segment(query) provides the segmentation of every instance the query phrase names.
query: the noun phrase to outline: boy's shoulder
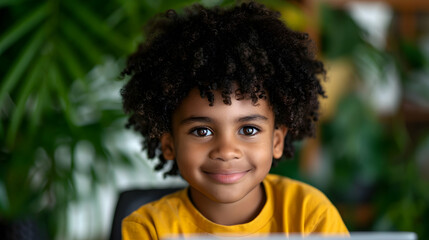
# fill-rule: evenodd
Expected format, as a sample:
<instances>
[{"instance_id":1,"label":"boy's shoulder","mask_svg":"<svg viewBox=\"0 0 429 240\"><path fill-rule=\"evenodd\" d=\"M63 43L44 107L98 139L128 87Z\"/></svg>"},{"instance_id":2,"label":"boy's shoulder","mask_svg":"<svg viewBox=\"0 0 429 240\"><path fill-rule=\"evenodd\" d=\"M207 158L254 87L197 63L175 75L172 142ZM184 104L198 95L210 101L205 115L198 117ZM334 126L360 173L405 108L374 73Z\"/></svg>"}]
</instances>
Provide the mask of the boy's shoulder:
<instances>
[{"instance_id":1,"label":"boy's shoulder","mask_svg":"<svg viewBox=\"0 0 429 240\"><path fill-rule=\"evenodd\" d=\"M292 232L297 232L310 233L314 232L325 233L347 233L347 229L344 224L338 211L328 198L318 189L306 183L288 178L269 174L264 181L264 185L267 193L267 200L271 195L271 200L267 201L271 208L275 209L273 217L279 222L288 222L287 228Z\"/></svg>"},{"instance_id":2,"label":"boy's shoulder","mask_svg":"<svg viewBox=\"0 0 429 240\"><path fill-rule=\"evenodd\" d=\"M288 203L294 204L296 207L296 204L309 204L321 206L322 205L331 206L332 204L325 194L315 187L301 181L282 176L272 174L268 174L264 181L264 185L266 189L267 195L271 195L277 202ZM271 194L269 193L271 190Z\"/></svg>"},{"instance_id":3,"label":"boy's shoulder","mask_svg":"<svg viewBox=\"0 0 429 240\"><path fill-rule=\"evenodd\" d=\"M186 203L187 193L187 188L178 191L167 195L155 201L145 204L141 206L136 210L124 219L124 221L135 222L140 222L140 224L142 220L147 220L148 216L167 214L167 216L182 206L188 204Z\"/></svg>"}]
</instances>

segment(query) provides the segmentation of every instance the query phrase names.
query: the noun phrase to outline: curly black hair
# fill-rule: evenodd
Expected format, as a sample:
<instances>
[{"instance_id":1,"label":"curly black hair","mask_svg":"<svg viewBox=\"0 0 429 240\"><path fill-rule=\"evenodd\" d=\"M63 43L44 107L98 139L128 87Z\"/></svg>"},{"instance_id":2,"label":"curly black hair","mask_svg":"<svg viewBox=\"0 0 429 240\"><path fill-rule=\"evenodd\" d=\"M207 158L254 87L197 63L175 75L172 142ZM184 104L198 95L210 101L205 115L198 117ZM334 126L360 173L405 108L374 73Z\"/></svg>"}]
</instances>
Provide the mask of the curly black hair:
<instances>
[{"instance_id":1,"label":"curly black hair","mask_svg":"<svg viewBox=\"0 0 429 240\"><path fill-rule=\"evenodd\" d=\"M236 85L241 95L251 99L254 104L263 97L268 100L274 111L276 126L284 125L289 128L285 140L284 155L287 159L293 156L294 150L292 142L310 136L314 136L319 107L318 96L325 96L320 80L325 78L326 73L322 62L315 59L314 45L306 33L292 31L280 19L280 14L254 2L250 2L229 8L216 7L209 9L197 4L185 9L182 15L173 10L169 10L153 19L146 27L146 39L130 57L122 74L131 78L121 91L124 109L130 116L127 127L132 127L143 135L143 148L147 150L149 159L159 156L160 161L154 170L162 170L167 161L160 153L160 138L162 134L171 131L171 121L173 112L193 88L199 88L201 97L206 98L211 106L214 101L213 91L221 91L224 104L230 104L230 97ZM173 168L165 170L165 175L178 175L177 166L174 162ZM279 160L274 159L273 165Z\"/></svg>"}]
</instances>

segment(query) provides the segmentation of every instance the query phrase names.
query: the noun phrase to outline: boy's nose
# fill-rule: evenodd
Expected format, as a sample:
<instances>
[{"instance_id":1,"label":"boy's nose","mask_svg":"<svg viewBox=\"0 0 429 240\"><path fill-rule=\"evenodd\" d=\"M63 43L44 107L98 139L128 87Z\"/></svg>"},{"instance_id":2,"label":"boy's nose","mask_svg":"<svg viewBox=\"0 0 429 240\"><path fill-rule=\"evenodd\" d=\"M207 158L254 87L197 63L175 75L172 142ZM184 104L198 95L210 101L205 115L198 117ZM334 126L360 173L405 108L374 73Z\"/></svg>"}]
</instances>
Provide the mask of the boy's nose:
<instances>
[{"instance_id":1,"label":"boy's nose","mask_svg":"<svg viewBox=\"0 0 429 240\"><path fill-rule=\"evenodd\" d=\"M228 161L229 160L240 159L242 156L242 152L239 147L237 143L235 142L234 138L230 136L231 137L226 137L220 138L216 140L216 144L215 146L210 153L210 158L216 160Z\"/></svg>"}]
</instances>

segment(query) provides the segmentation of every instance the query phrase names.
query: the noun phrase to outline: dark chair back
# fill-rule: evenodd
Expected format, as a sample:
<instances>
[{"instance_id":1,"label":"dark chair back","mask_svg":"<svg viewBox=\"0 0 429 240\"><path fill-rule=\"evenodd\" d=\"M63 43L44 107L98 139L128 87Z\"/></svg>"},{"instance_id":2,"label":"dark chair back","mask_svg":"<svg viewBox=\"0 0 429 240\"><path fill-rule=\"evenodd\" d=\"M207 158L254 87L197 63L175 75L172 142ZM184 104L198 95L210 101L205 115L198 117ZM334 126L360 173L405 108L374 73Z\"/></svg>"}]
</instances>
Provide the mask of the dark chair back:
<instances>
[{"instance_id":1,"label":"dark chair back","mask_svg":"<svg viewBox=\"0 0 429 240\"><path fill-rule=\"evenodd\" d=\"M183 187L177 187L173 188L166 188L150 189L146 189L128 190L121 193L118 199L114 215L111 231L110 240L122 240L121 229L121 224L123 219L141 206L147 203L157 200L166 195L177 191L183 189Z\"/></svg>"}]
</instances>

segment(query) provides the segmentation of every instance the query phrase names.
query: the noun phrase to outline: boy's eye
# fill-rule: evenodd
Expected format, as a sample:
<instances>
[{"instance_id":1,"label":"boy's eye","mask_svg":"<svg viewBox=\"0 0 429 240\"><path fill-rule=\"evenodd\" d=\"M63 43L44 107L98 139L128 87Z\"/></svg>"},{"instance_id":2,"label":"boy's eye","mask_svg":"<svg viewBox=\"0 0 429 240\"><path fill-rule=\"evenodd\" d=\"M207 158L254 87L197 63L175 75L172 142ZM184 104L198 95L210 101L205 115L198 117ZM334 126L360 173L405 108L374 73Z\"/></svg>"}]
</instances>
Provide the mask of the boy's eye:
<instances>
[{"instance_id":1,"label":"boy's eye","mask_svg":"<svg viewBox=\"0 0 429 240\"><path fill-rule=\"evenodd\" d=\"M256 128L251 126L248 126L244 127L239 130L239 134L245 135L248 136L252 136L258 133L259 131L260 130Z\"/></svg>"},{"instance_id":2,"label":"boy's eye","mask_svg":"<svg viewBox=\"0 0 429 240\"><path fill-rule=\"evenodd\" d=\"M212 131L207 128L198 128L191 131L192 134L196 136L201 137L209 136L213 134Z\"/></svg>"}]
</instances>

